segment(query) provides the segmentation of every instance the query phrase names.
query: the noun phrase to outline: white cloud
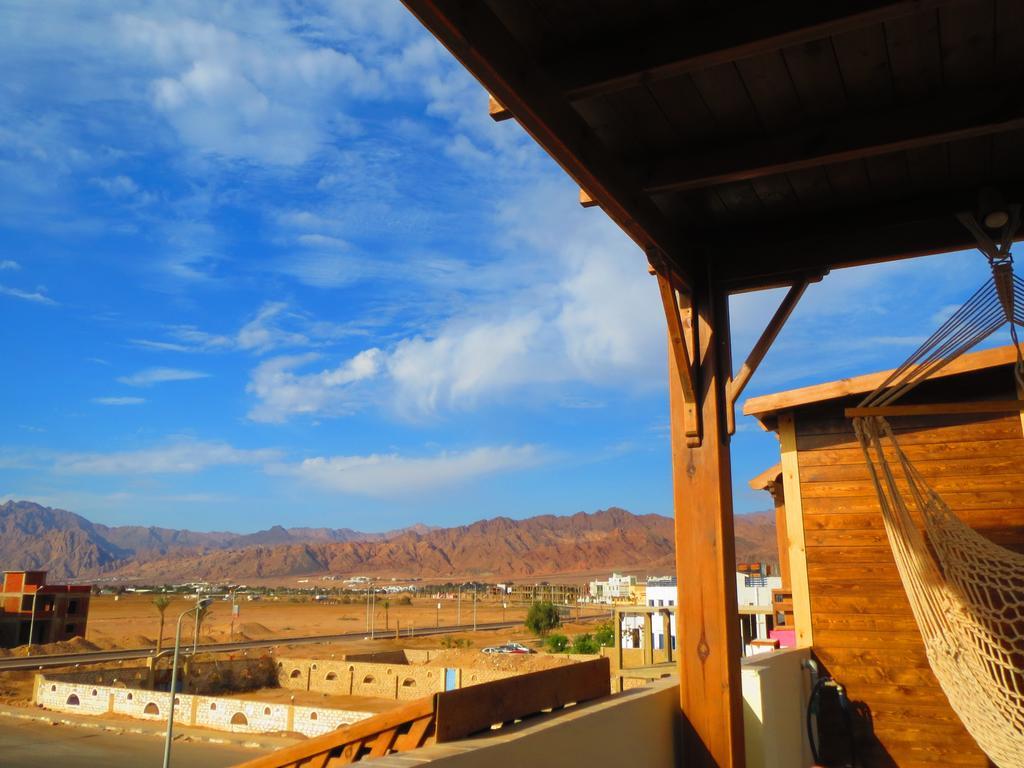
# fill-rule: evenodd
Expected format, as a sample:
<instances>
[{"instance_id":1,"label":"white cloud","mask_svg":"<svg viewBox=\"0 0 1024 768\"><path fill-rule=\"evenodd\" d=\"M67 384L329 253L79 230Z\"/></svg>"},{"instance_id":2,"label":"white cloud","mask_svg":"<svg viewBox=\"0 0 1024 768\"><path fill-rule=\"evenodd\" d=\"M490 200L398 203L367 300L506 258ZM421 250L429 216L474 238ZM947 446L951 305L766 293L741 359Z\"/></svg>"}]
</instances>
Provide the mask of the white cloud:
<instances>
[{"instance_id":1,"label":"white cloud","mask_svg":"<svg viewBox=\"0 0 1024 768\"><path fill-rule=\"evenodd\" d=\"M413 278L422 289L415 300L433 295L440 320L415 323L432 329L396 340L386 350L369 349L377 366L364 377L339 381L323 375L294 373L309 358L285 358L259 367L252 374L249 390L260 400L249 416L263 421L281 421L296 413L342 415L373 402L383 404L406 418L416 419L442 411L472 409L494 399L527 396L558 403L580 385L644 390L663 385L664 331L655 286L637 249L607 220L578 209L568 183L535 185L504 203L494 238L496 253L483 265L451 264L428 256L414 261Z\"/></svg>"},{"instance_id":2,"label":"white cloud","mask_svg":"<svg viewBox=\"0 0 1024 768\"><path fill-rule=\"evenodd\" d=\"M487 475L532 467L542 463L544 457L535 446L518 446L482 447L463 452L445 452L429 457L410 457L397 454L373 454L365 456L342 456L309 458L298 464L272 466L270 471L294 476L330 491L381 498L396 498L461 485Z\"/></svg>"},{"instance_id":3,"label":"white cloud","mask_svg":"<svg viewBox=\"0 0 1024 768\"><path fill-rule=\"evenodd\" d=\"M356 57L326 45L311 45L293 30L286 15L262 9L246 13L245 30L231 28L238 20L213 12L205 19L162 13L117 16L116 27L126 48L162 74L152 79L150 92L153 108L167 119L183 142L204 154L255 160L270 164L293 165L305 161L323 145L333 132L346 129L347 120L339 106L348 100L378 96L383 91L380 73L363 65Z\"/></svg>"},{"instance_id":4,"label":"white cloud","mask_svg":"<svg viewBox=\"0 0 1024 768\"><path fill-rule=\"evenodd\" d=\"M19 263L15 261L6 259L4 260L0 260L0 271L11 270L18 270L21 268Z\"/></svg>"},{"instance_id":5,"label":"white cloud","mask_svg":"<svg viewBox=\"0 0 1024 768\"><path fill-rule=\"evenodd\" d=\"M261 352L283 346L309 346L310 340L305 335L284 330L277 325L273 321L284 313L287 308L286 304L282 302L268 302L263 305L254 318L242 327L237 336L237 345L240 349Z\"/></svg>"},{"instance_id":6,"label":"white cloud","mask_svg":"<svg viewBox=\"0 0 1024 768\"><path fill-rule=\"evenodd\" d=\"M206 378L209 374L197 371L159 367L155 367L142 370L129 376L119 377L116 381L133 386L149 386L160 383L176 381L182 381Z\"/></svg>"},{"instance_id":7,"label":"white cloud","mask_svg":"<svg viewBox=\"0 0 1024 768\"><path fill-rule=\"evenodd\" d=\"M166 474L195 473L214 466L231 465L260 464L277 460L280 456L278 451L267 449L251 450L239 449L223 442L207 442L187 440L160 447L131 451L104 453L70 453L58 455L54 463L54 469L59 472L74 474L104 475L113 474Z\"/></svg>"},{"instance_id":8,"label":"white cloud","mask_svg":"<svg viewBox=\"0 0 1024 768\"><path fill-rule=\"evenodd\" d=\"M313 353L299 356L279 356L261 363L252 374L247 390L260 400L251 410L248 415L251 420L265 422L280 422L295 414L341 415L355 411L362 397L352 389L354 384L375 377L380 370L382 353L377 349L369 349L358 354L337 367L307 374L295 373L295 370L316 360L319 356Z\"/></svg>"},{"instance_id":9,"label":"white cloud","mask_svg":"<svg viewBox=\"0 0 1024 768\"><path fill-rule=\"evenodd\" d=\"M92 402L103 405L112 406L119 406L138 405L146 402L146 398L136 397L100 397L93 398Z\"/></svg>"},{"instance_id":10,"label":"white cloud","mask_svg":"<svg viewBox=\"0 0 1024 768\"><path fill-rule=\"evenodd\" d=\"M0 285L0 294L6 295L23 300L46 305L57 305L56 301L45 295L44 289L39 288L35 291L26 291L19 289L6 286Z\"/></svg>"}]
</instances>

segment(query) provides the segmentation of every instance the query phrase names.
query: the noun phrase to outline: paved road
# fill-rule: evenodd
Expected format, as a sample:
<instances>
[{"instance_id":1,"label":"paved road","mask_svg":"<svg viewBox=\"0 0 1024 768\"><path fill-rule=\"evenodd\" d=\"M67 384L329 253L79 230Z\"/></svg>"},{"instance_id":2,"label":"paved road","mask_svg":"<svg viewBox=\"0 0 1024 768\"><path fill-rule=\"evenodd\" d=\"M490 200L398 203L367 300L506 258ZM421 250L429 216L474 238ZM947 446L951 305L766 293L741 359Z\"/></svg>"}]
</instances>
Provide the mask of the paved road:
<instances>
[{"instance_id":1,"label":"paved road","mask_svg":"<svg viewBox=\"0 0 1024 768\"><path fill-rule=\"evenodd\" d=\"M0 764L5 768L41 768L45 766L59 766L63 768L158 768L162 764L163 740L150 735L120 734L68 726L54 726L28 721L8 721L5 717L0 723ZM172 765L182 768L223 768L257 757L261 752L237 746L175 741L172 753Z\"/></svg>"},{"instance_id":2,"label":"paved road","mask_svg":"<svg viewBox=\"0 0 1024 768\"><path fill-rule=\"evenodd\" d=\"M144 658L153 655L153 648L143 648L28 657L11 657L0 659L0 670L29 669L44 667L65 666L72 664L100 662ZM323 635L210 644L200 644L200 652L230 652L283 645L298 645L327 643L340 641L370 639L365 631L331 635ZM415 629L410 636L421 637L471 631L475 628L471 624L434 628ZM476 631L484 631L514 628L522 626L522 621L477 623ZM607 612L580 617L579 621L594 621L608 618ZM394 632L377 632L374 639L393 639ZM410 633L403 631L401 637L408 637Z\"/></svg>"}]
</instances>

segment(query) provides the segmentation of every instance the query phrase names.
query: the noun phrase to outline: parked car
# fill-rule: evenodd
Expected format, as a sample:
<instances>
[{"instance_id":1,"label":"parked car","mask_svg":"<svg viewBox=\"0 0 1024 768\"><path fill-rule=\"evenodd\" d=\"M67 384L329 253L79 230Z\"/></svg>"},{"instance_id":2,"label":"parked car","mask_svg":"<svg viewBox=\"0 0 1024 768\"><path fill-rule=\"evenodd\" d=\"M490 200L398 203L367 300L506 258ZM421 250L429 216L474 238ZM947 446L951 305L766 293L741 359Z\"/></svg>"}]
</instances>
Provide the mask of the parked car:
<instances>
[{"instance_id":1,"label":"parked car","mask_svg":"<svg viewBox=\"0 0 1024 768\"><path fill-rule=\"evenodd\" d=\"M535 653L534 650L522 644L514 642L509 642L501 645L482 648L482 653L493 654L526 654Z\"/></svg>"}]
</instances>

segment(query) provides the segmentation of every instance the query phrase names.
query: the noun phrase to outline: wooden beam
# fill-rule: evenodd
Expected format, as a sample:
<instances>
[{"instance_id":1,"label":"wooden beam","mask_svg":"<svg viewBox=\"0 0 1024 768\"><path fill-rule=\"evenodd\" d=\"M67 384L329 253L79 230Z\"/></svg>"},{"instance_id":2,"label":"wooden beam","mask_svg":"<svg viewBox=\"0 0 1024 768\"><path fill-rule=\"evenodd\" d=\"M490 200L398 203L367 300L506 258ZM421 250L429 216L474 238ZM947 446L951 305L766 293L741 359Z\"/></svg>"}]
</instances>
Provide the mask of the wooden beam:
<instances>
[{"instance_id":1,"label":"wooden beam","mask_svg":"<svg viewBox=\"0 0 1024 768\"><path fill-rule=\"evenodd\" d=\"M801 210L800 219L779 217L750 226L722 225L720 230L689 234L695 243L716 250L716 279L733 293L791 284L802 275L822 271L823 267L834 269L975 248L974 238L955 217L956 212L973 209L977 202L977 188L930 194L916 194L913 199L857 208L836 213L823 211L810 214ZM1024 200L1024 178L994 179L990 181L1011 201ZM1017 240L1024 239L1024 233L1018 233Z\"/></svg>"},{"instance_id":2,"label":"wooden beam","mask_svg":"<svg viewBox=\"0 0 1024 768\"><path fill-rule=\"evenodd\" d=\"M583 119L570 105L486 4L477 0L402 0L404 4L481 83L488 92L511 112L522 126L582 188L601 203L603 210L645 251L653 247L664 253L678 273L688 282L693 272L692 253L672 225L648 197L641 192L639 179L612 156Z\"/></svg>"},{"instance_id":3,"label":"wooden beam","mask_svg":"<svg viewBox=\"0 0 1024 768\"><path fill-rule=\"evenodd\" d=\"M730 435L735 434L735 404L769 350L810 283L812 278L806 277L792 285L742 366L738 375L727 382L728 402L728 431Z\"/></svg>"},{"instance_id":4,"label":"wooden beam","mask_svg":"<svg viewBox=\"0 0 1024 768\"><path fill-rule=\"evenodd\" d=\"M813 633L802 506L799 465L796 437L796 425L792 412L779 414L778 426L781 448L781 461L788 546L790 585L793 596L793 606L796 642L798 647L811 647L813 643Z\"/></svg>"},{"instance_id":5,"label":"wooden beam","mask_svg":"<svg viewBox=\"0 0 1024 768\"><path fill-rule=\"evenodd\" d=\"M579 189L579 203L584 208L599 207L599 203L593 198L582 188Z\"/></svg>"},{"instance_id":6,"label":"wooden beam","mask_svg":"<svg viewBox=\"0 0 1024 768\"><path fill-rule=\"evenodd\" d=\"M844 409L844 415L848 418L879 416L952 415L965 414L1017 413L1024 409L1024 400L1001 401L945 403L896 405L871 407L854 407Z\"/></svg>"},{"instance_id":7,"label":"wooden beam","mask_svg":"<svg viewBox=\"0 0 1024 768\"><path fill-rule=\"evenodd\" d=\"M685 324L679 298L670 278L657 272L658 285L668 328L669 351L674 360L674 366L683 400L682 410L683 428L688 445L692 446L699 445L701 437L701 421L697 401L694 367L687 338L690 334L690 330Z\"/></svg>"},{"instance_id":8,"label":"wooden beam","mask_svg":"<svg viewBox=\"0 0 1024 768\"><path fill-rule=\"evenodd\" d=\"M658 24L660 35L619 34L615 41L593 41L586 47L591 55L583 57L578 55L549 67L571 101L580 100L683 75L888 21L912 14L926 13L957 0L881 0L874 2L851 0L802 0L781 6L774 4L755 4L736 11L714 14L681 13Z\"/></svg>"},{"instance_id":9,"label":"wooden beam","mask_svg":"<svg viewBox=\"0 0 1024 768\"><path fill-rule=\"evenodd\" d=\"M489 115L494 122L499 122L513 118L513 114L509 111L496 99L493 96L489 95L489 103L488 107L489 111Z\"/></svg>"},{"instance_id":10,"label":"wooden beam","mask_svg":"<svg viewBox=\"0 0 1024 768\"><path fill-rule=\"evenodd\" d=\"M694 315L698 328L697 402L703 423L703 440L698 447L689 446L684 424L686 405L675 355L669 354L669 378L675 520L675 553L678 584L677 649L680 677L680 700L683 717L682 742L687 768L740 768L745 764L742 696L740 678L740 638L736 628L737 604L730 457L724 416L725 396L722 352L726 345L720 336L727 310L724 292L703 290L694 297Z\"/></svg>"},{"instance_id":11,"label":"wooden beam","mask_svg":"<svg viewBox=\"0 0 1024 768\"><path fill-rule=\"evenodd\" d=\"M946 98L924 104L902 105L888 113L863 115L824 126L805 127L787 135L749 142L717 151L695 151L650 162L652 172L643 185L649 194L684 191L810 169L826 164L853 161L909 150L1014 131L1024 129L1024 110L1018 88L1010 92L977 92L955 101Z\"/></svg>"}]
</instances>

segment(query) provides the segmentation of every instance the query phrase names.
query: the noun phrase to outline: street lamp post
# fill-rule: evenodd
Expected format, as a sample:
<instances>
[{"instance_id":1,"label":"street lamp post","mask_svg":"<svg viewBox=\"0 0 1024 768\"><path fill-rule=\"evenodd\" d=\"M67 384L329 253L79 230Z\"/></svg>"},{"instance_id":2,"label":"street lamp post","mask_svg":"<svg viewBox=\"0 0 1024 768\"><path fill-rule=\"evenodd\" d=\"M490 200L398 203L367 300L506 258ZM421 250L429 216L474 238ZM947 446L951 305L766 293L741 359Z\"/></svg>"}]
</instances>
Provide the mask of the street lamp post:
<instances>
[{"instance_id":1,"label":"street lamp post","mask_svg":"<svg viewBox=\"0 0 1024 768\"><path fill-rule=\"evenodd\" d=\"M39 587L37 584L33 595L30 623L30 629L28 641L28 655L31 655L32 648L34 637L34 627L36 612L37 599Z\"/></svg>"},{"instance_id":2,"label":"street lamp post","mask_svg":"<svg viewBox=\"0 0 1024 768\"><path fill-rule=\"evenodd\" d=\"M473 598L473 631L475 632L477 629L477 587L474 583Z\"/></svg>"},{"instance_id":3,"label":"street lamp post","mask_svg":"<svg viewBox=\"0 0 1024 768\"><path fill-rule=\"evenodd\" d=\"M456 622L457 626L461 626L461 585L458 586L457 605L457 620Z\"/></svg>"},{"instance_id":4,"label":"street lamp post","mask_svg":"<svg viewBox=\"0 0 1024 768\"><path fill-rule=\"evenodd\" d=\"M370 639L373 640L374 638L375 626L375 599L376 593L374 589L371 594L371 612L370 635Z\"/></svg>"},{"instance_id":5,"label":"street lamp post","mask_svg":"<svg viewBox=\"0 0 1024 768\"><path fill-rule=\"evenodd\" d=\"M164 749L163 768L169 768L171 744L173 739L173 723L176 693L178 658L179 658L182 621L190 612L198 612L209 605L212 601L210 598L198 600L196 605L180 614L176 626L175 643L172 664L172 671L170 687L170 701Z\"/></svg>"}]
</instances>

